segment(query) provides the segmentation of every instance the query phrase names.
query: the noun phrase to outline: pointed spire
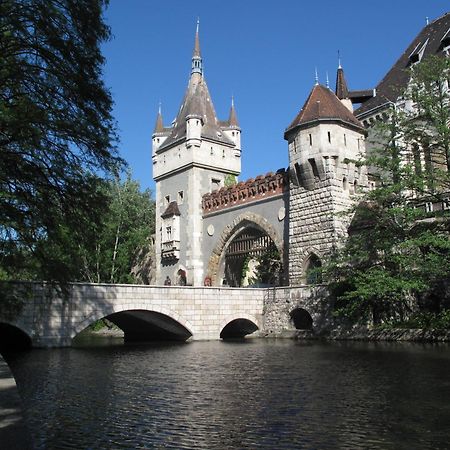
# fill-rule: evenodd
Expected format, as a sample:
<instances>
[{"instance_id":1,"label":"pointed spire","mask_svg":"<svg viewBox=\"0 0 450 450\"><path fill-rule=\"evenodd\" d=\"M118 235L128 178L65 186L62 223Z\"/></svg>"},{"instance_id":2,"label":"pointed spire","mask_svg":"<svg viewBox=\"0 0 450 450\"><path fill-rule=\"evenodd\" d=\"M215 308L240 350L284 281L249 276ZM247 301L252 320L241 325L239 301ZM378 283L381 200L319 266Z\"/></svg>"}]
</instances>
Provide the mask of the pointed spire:
<instances>
[{"instance_id":1,"label":"pointed spire","mask_svg":"<svg viewBox=\"0 0 450 450\"><path fill-rule=\"evenodd\" d=\"M316 86L319 85L319 80L317 68L316 66L315 71L315 84Z\"/></svg>"},{"instance_id":2,"label":"pointed spire","mask_svg":"<svg viewBox=\"0 0 450 450\"><path fill-rule=\"evenodd\" d=\"M329 78L328 71L326 71L326 87L329 89L330 88L329 83Z\"/></svg>"},{"instance_id":3,"label":"pointed spire","mask_svg":"<svg viewBox=\"0 0 450 450\"><path fill-rule=\"evenodd\" d=\"M337 70L335 94L340 100L349 98L349 92L343 69L340 63L340 57L339 59L339 65Z\"/></svg>"},{"instance_id":4,"label":"pointed spire","mask_svg":"<svg viewBox=\"0 0 450 450\"><path fill-rule=\"evenodd\" d=\"M192 63L191 74L198 73L202 76L202 59L200 50L199 35L199 19L197 19L197 22L195 38L194 49L192 59Z\"/></svg>"},{"instance_id":5,"label":"pointed spire","mask_svg":"<svg viewBox=\"0 0 450 450\"><path fill-rule=\"evenodd\" d=\"M338 69L342 69L340 54L340 50L338 50Z\"/></svg>"},{"instance_id":6,"label":"pointed spire","mask_svg":"<svg viewBox=\"0 0 450 450\"><path fill-rule=\"evenodd\" d=\"M229 126L231 127L235 127L239 128L239 123L237 117L237 116L234 105L234 96L232 96L231 99L231 106L229 116Z\"/></svg>"},{"instance_id":7,"label":"pointed spire","mask_svg":"<svg viewBox=\"0 0 450 450\"><path fill-rule=\"evenodd\" d=\"M158 112L154 130L154 133L164 132L163 120L161 110L161 102L159 102Z\"/></svg>"}]
</instances>

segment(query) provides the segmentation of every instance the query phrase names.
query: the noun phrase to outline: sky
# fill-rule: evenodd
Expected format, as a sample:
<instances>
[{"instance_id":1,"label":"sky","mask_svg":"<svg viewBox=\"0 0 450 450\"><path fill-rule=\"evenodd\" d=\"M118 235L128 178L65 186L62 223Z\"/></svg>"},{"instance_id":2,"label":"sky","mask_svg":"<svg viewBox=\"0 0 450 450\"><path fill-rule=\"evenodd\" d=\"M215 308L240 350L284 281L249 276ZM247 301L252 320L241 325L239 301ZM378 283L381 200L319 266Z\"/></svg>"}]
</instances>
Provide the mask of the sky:
<instances>
[{"instance_id":1,"label":"sky","mask_svg":"<svg viewBox=\"0 0 450 450\"><path fill-rule=\"evenodd\" d=\"M113 38L102 46L106 61L104 72L105 83L112 93L115 104L113 112L118 124L121 156L128 162L134 178L140 181L142 188L154 189L151 159L151 138L160 101L165 126L169 126L179 109L189 78L197 17L200 21L200 43L203 60L204 73L219 120L227 119L232 95L242 131L242 172L239 179L243 180L288 166L287 142L283 138L284 131L303 105L314 84L316 67L321 85L326 83L326 73L334 90L339 51L349 89L373 89L427 22L427 17L432 21L450 10L449 0L384 0L372 1L350 0L333 1L267 0L199 0L195 1L177 0L111 0L104 19L111 27Z\"/></svg>"}]
</instances>

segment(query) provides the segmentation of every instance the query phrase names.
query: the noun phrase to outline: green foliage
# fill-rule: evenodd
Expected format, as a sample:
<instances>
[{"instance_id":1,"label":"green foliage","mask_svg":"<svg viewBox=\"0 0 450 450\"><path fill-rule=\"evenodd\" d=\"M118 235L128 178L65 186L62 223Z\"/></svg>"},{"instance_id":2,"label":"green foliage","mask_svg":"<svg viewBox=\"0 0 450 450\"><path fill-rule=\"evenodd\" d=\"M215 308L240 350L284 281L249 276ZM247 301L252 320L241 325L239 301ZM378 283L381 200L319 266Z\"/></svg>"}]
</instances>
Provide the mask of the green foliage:
<instances>
[{"instance_id":1,"label":"green foliage","mask_svg":"<svg viewBox=\"0 0 450 450\"><path fill-rule=\"evenodd\" d=\"M278 249L273 245L265 250L261 255L256 258L258 263L256 267L254 277L250 280L250 284L257 284L277 286L281 285L282 283L283 266Z\"/></svg>"},{"instance_id":2,"label":"green foliage","mask_svg":"<svg viewBox=\"0 0 450 450\"><path fill-rule=\"evenodd\" d=\"M102 226L96 230L96 236L88 240L79 241L79 248L83 263L79 279L84 281L114 283L132 283L136 282L132 274L132 268L138 257L143 255L141 250L149 247L151 234L154 233L154 204L149 190L141 192L139 183L131 179L130 172L123 182L118 178L109 182L104 185L104 194L107 199L107 209L102 216Z\"/></svg>"},{"instance_id":3,"label":"green foliage","mask_svg":"<svg viewBox=\"0 0 450 450\"><path fill-rule=\"evenodd\" d=\"M231 174L227 174L224 179L224 185L225 187L229 187L233 186L237 184L237 178L235 175Z\"/></svg>"},{"instance_id":4,"label":"green foliage","mask_svg":"<svg viewBox=\"0 0 450 450\"><path fill-rule=\"evenodd\" d=\"M102 18L102 10L107 2L103 0L5 0L0 3L0 268L3 278L40 279L67 281L74 279L73 267L79 259L77 242L97 234L98 218L102 216L106 203L100 176L114 174L124 162L118 157L115 147L116 137L114 121L111 114L112 99L102 80L103 57L100 51L100 44L110 38L110 33Z\"/></svg>"},{"instance_id":5,"label":"green foliage","mask_svg":"<svg viewBox=\"0 0 450 450\"><path fill-rule=\"evenodd\" d=\"M448 107L450 99L448 91L442 88L448 77L450 62L441 58L434 58L413 68L411 85L405 94L405 101L412 97L417 107L416 113L392 109L389 121L379 125L376 135L380 142L364 162L377 172L378 186L373 190L366 193L362 202L349 213L354 215L349 238L344 246L337 250L326 266L326 274L331 283L331 288L337 298L336 313L359 323L406 322L420 306L422 313L431 313L446 316L450 303L450 218L447 210L429 214L424 207L426 202L444 202L449 195L450 179L449 175L448 152L450 113Z\"/></svg>"}]
</instances>

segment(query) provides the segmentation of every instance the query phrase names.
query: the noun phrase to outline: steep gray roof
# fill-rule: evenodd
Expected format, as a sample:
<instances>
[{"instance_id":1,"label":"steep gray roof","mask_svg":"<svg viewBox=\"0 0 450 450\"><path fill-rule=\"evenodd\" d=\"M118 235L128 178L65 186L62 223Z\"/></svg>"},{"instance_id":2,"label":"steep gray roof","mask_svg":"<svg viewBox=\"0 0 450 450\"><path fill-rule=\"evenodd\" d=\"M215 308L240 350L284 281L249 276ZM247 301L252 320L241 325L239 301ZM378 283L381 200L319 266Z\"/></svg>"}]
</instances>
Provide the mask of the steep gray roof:
<instances>
[{"instance_id":1,"label":"steep gray roof","mask_svg":"<svg viewBox=\"0 0 450 450\"><path fill-rule=\"evenodd\" d=\"M422 60L430 55L440 54L445 44L450 44L450 13L446 13L423 28L420 32L376 87L376 96L371 98L363 103L355 112L356 117L361 118L370 111L380 107L389 102L395 102L407 87L410 77L408 69L418 56L423 49Z\"/></svg>"},{"instance_id":2,"label":"steep gray roof","mask_svg":"<svg viewBox=\"0 0 450 450\"><path fill-rule=\"evenodd\" d=\"M159 149L158 152L169 147L186 138L186 116L196 116L203 121L201 137L206 139L233 146L234 144L223 132L223 128L217 118L206 81L202 73L200 47L198 31L198 24L197 27L193 54L193 68L185 94L179 110L169 135ZM200 62L200 66L195 66L194 61Z\"/></svg>"}]
</instances>

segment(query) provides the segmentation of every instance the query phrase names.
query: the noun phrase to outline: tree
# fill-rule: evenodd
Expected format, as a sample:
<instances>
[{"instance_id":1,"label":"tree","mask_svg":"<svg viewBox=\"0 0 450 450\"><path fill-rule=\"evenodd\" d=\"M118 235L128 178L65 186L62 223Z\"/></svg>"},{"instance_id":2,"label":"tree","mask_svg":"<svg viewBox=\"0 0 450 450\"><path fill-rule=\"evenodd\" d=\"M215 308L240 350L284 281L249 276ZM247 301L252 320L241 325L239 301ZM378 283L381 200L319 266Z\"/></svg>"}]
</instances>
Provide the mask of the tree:
<instances>
[{"instance_id":1,"label":"tree","mask_svg":"<svg viewBox=\"0 0 450 450\"><path fill-rule=\"evenodd\" d=\"M335 253L326 266L326 272L331 282L331 288L337 298L337 313L358 322L368 322L405 321L418 311L439 314L450 308L450 218L448 212L441 207L448 202L450 181L448 168L449 128L450 121L448 79L450 65L449 60L442 58L433 58L422 63L411 71L411 82L404 96L406 108L393 107L386 123L380 124L377 134L378 144L365 161L377 178L377 188L366 193L362 201L349 212L354 215L347 242Z\"/></svg>"},{"instance_id":2,"label":"tree","mask_svg":"<svg viewBox=\"0 0 450 450\"><path fill-rule=\"evenodd\" d=\"M141 192L139 183L131 179L131 174L129 173L123 182L118 177L104 185L108 208L102 216L102 226L96 229L96 236L92 239L86 239L78 243L79 248L82 258L81 271L79 275L79 281L116 283L134 283L138 281L133 274L133 268L143 260L154 255L148 255L151 250L151 235L155 230L155 210L149 189Z\"/></svg>"},{"instance_id":3,"label":"tree","mask_svg":"<svg viewBox=\"0 0 450 450\"><path fill-rule=\"evenodd\" d=\"M66 281L73 278L72 265L74 242L85 237L86 230L92 230L94 235L96 225L104 207L105 199L101 177L116 173L123 163L117 154L115 124L111 114L112 99L102 80L103 57L99 45L110 37L110 31L103 21L102 12L108 0L3 0L0 4L0 273L3 278L31 278Z\"/></svg>"}]
</instances>

